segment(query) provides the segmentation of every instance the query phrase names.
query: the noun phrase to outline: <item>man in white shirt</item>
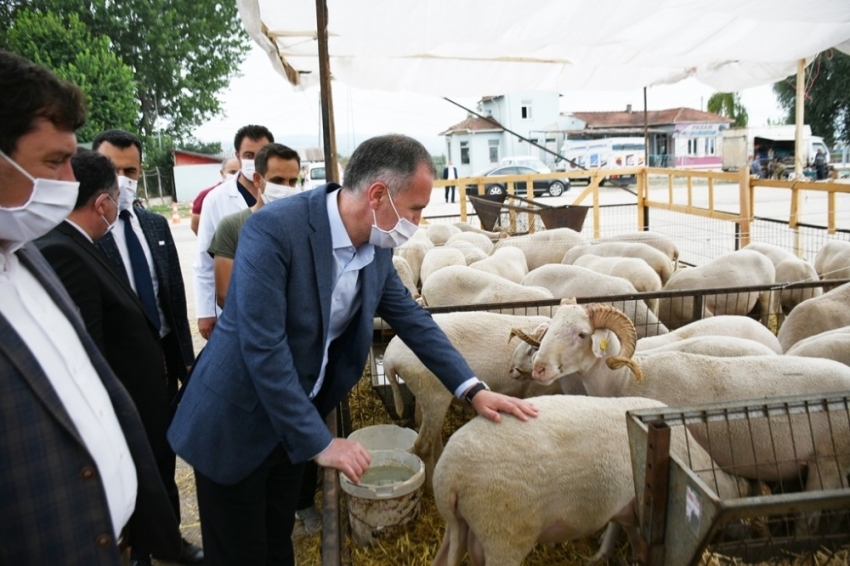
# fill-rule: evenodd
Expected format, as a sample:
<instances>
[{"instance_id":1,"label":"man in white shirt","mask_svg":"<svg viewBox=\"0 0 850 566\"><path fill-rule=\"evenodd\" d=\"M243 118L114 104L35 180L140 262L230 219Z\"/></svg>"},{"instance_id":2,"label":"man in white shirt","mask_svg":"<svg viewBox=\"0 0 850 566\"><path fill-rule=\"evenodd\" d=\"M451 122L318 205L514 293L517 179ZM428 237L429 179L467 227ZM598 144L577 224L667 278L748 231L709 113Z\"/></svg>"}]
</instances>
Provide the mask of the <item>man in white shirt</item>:
<instances>
[{"instance_id":1,"label":"man in white shirt","mask_svg":"<svg viewBox=\"0 0 850 566\"><path fill-rule=\"evenodd\" d=\"M126 390L122 387L90 338L66 291L31 241L57 226L74 207L78 188L69 163L76 146L75 130L85 123L85 97L78 88L53 76L49 71L15 55L0 50L0 377L0 564L77 564L120 565L120 544L148 544L164 556L176 558L180 552L180 538L138 414Z\"/></svg>"},{"instance_id":2,"label":"man in white shirt","mask_svg":"<svg viewBox=\"0 0 850 566\"><path fill-rule=\"evenodd\" d=\"M257 190L253 180L255 154L264 146L275 141L273 135L265 126L249 125L239 129L234 140L234 147L240 163L240 173L234 178L226 181L211 191L204 200L198 231L198 243L196 259L193 265L194 274L196 313L199 332L207 340L215 325L220 311L216 304L213 257L207 252L218 223L226 216L246 209L256 204Z\"/></svg>"}]
</instances>

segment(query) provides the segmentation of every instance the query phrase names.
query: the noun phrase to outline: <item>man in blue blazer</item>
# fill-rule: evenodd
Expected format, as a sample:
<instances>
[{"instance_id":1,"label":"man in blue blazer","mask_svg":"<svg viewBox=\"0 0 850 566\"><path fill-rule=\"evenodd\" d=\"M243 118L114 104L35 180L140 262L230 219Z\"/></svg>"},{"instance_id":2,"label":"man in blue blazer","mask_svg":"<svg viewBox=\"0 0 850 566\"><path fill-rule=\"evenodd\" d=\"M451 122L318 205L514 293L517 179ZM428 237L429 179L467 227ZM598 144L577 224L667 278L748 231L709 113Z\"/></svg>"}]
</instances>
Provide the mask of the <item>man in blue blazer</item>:
<instances>
[{"instance_id":1,"label":"man in blue blazer","mask_svg":"<svg viewBox=\"0 0 850 566\"><path fill-rule=\"evenodd\" d=\"M392 267L392 248L411 237L431 196L435 171L428 151L418 142L405 136L391 135L369 139L354 151L346 170L346 186L328 185L268 204L249 218L242 230L228 293L228 304L204 353L199 358L168 434L174 450L195 468L206 564L295 564L290 536L305 461L338 469L357 482L370 463L369 453L359 443L332 436L323 420L360 379L372 339L374 316L382 317L456 397L467 399L480 414L498 422L503 411L524 420L537 413L530 403L488 391L427 312L415 303Z\"/></svg>"}]
</instances>

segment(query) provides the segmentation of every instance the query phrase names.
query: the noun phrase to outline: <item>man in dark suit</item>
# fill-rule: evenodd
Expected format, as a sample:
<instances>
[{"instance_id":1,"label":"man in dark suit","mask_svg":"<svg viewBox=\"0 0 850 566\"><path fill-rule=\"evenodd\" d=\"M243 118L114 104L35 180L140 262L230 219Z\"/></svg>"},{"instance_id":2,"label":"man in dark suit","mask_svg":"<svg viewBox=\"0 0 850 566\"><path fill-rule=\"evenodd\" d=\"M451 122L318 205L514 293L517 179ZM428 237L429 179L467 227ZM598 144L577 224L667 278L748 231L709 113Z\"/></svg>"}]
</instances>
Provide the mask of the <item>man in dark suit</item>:
<instances>
[{"instance_id":1,"label":"man in dark suit","mask_svg":"<svg viewBox=\"0 0 850 566\"><path fill-rule=\"evenodd\" d=\"M250 216L241 232L225 308L206 350L198 362L169 431L169 439L178 454L194 466L207 564L295 564L290 538L305 462L312 459L319 465L338 469L357 482L370 463L369 453L358 442L333 437L323 420L361 377L373 335L373 318L380 315L458 398L466 398L480 414L499 421L499 411L509 412L524 420L537 411L527 402L487 391L429 314L412 300L392 264L392 248L411 236L432 193L435 172L429 153L420 143L406 136L392 135L369 139L355 150L346 169L346 187L330 184L270 203Z\"/></svg>"},{"instance_id":2,"label":"man in dark suit","mask_svg":"<svg viewBox=\"0 0 850 566\"><path fill-rule=\"evenodd\" d=\"M457 179L458 175L456 167L453 166L453 162L449 161L449 165L443 168L442 179L446 180ZM455 203L455 193L456 187L453 185L447 185L445 188L445 201L448 203L451 197L451 203Z\"/></svg>"},{"instance_id":3,"label":"man in dark suit","mask_svg":"<svg viewBox=\"0 0 850 566\"><path fill-rule=\"evenodd\" d=\"M69 163L76 146L74 131L85 123L85 97L77 87L56 78L50 72L15 55L0 51L0 564L81 564L118 566L121 562L121 544L142 544L169 558L179 556L180 536L141 421L133 402L87 333L73 302L56 276L31 241L57 226L74 207L79 189ZM95 204L110 221L112 204L100 196Z\"/></svg>"},{"instance_id":4,"label":"man in dark suit","mask_svg":"<svg viewBox=\"0 0 850 566\"><path fill-rule=\"evenodd\" d=\"M142 171L142 146L138 137L126 131L113 129L102 132L94 138L92 149L107 157L113 164L118 177L119 190L118 203L120 212L116 228L98 241L98 245L116 271L139 297L150 322L158 332L167 370L166 380L168 400L174 400L178 391L178 383L182 382L194 361L193 346L188 318L184 283L175 244L167 220L160 215L133 206L137 183ZM163 478L175 512L180 517L179 493L174 478L176 458L167 446L162 464ZM196 564L203 560L203 550L199 547L185 540L181 563ZM143 549L135 549L133 556L134 563L139 566L150 564L150 554ZM133 237L139 243L141 254L134 270L132 249L134 245Z\"/></svg>"}]
</instances>

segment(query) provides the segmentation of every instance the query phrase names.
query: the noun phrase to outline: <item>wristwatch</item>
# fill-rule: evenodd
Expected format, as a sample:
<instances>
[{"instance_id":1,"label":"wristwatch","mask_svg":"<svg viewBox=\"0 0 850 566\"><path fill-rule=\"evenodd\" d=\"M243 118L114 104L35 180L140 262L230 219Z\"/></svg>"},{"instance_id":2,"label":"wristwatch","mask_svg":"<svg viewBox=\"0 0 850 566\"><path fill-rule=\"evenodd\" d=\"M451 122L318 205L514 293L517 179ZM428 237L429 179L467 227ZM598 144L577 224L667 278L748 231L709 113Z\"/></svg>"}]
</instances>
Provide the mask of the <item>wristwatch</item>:
<instances>
[{"instance_id":1,"label":"wristwatch","mask_svg":"<svg viewBox=\"0 0 850 566\"><path fill-rule=\"evenodd\" d=\"M486 383L480 381L474 385L466 392L464 396L464 400L471 405L473 399L475 395L484 390L490 391L489 385L488 387Z\"/></svg>"}]
</instances>

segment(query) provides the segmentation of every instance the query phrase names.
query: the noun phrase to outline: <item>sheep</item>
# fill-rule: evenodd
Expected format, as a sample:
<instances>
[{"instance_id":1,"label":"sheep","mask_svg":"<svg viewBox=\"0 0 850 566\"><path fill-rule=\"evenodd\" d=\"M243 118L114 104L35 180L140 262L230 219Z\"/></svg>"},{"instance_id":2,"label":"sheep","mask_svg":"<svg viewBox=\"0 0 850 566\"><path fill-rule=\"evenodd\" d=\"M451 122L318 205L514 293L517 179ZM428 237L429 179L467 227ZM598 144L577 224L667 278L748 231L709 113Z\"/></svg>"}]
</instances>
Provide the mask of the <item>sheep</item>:
<instances>
[{"instance_id":1,"label":"sheep","mask_svg":"<svg viewBox=\"0 0 850 566\"><path fill-rule=\"evenodd\" d=\"M433 318L446 334L452 343L469 363L476 377L488 384L491 389L507 395L522 397L560 393L560 385L541 386L531 381L519 381L508 376L508 368L515 349L508 344L514 329L530 332L542 323L547 322L549 318L538 316L516 316L485 312L434 314ZM455 398L423 364L399 337L394 337L387 346L383 358L384 372L392 390L397 414L402 415L402 401L396 377L401 377L415 398L422 417L418 435L414 445L414 451L423 461L429 479L442 451L441 433L446 412Z\"/></svg>"},{"instance_id":2,"label":"sheep","mask_svg":"<svg viewBox=\"0 0 850 566\"><path fill-rule=\"evenodd\" d=\"M465 553L469 553L471 565L519 566L537 542L556 543L590 536L611 521L601 546L588 563L602 562L612 555L619 525L627 530L634 560L639 554L638 514L632 466L625 416L626 411L665 406L655 400L636 398L604 399L575 396L552 396L531 399L540 412L537 417L524 422L509 416L497 424L480 417L471 420L452 435L434 472L434 492L437 509L446 522L442 543L433 562L434 566L457 566ZM690 464L700 478L724 500L752 495L751 484L714 468L708 454L693 441L681 426L671 430L670 452Z\"/></svg>"},{"instance_id":3,"label":"sheep","mask_svg":"<svg viewBox=\"0 0 850 566\"><path fill-rule=\"evenodd\" d=\"M532 270L549 263L560 263L564 255L574 246L584 244L585 240L580 233L567 228L546 230L530 234L503 239L497 242L493 252L504 247L518 247L525 253L529 270Z\"/></svg>"},{"instance_id":4,"label":"sheep","mask_svg":"<svg viewBox=\"0 0 850 566\"><path fill-rule=\"evenodd\" d=\"M530 333L526 333L518 328L511 329L511 339L515 336L521 340L515 349L511 359L508 375L513 379L524 380L529 379L533 368L533 358L539 347L539 343L549 326L549 321L541 324ZM587 395L579 376L566 376L558 380L562 393L568 395Z\"/></svg>"},{"instance_id":5,"label":"sheep","mask_svg":"<svg viewBox=\"0 0 850 566\"><path fill-rule=\"evenodd\" d=\"M423 286L430 276L437 271L448 266L457 265L466 266L466 259L462 251L456 248L436 247L427 252L422 261L420 277Z\"/></svg>"},{"instance_id":6,"label":"sheep","mask_svg":"<svg viewBox=\"0 0 850 566\"><path fill-rule=\"evenodd\" d=\"M421 294L428 306L458 306L489 303L520 302L553 299L553 294L544 288L519 285L496 275L465 266L448 266L432 274L422 285ZM526 309L519 308L516 314L525 314ZM552 309L548 309L541 314L550 314Z\"/></svg>"},{"instance_id":7,"label":"sheep","mask_svg":"<svg viewBox=\"0 0 850 566\"><path fill-rule=\"evenodd\" d=\"M714 288L756 286L773 284L775 279L775 269L772 262L764 255L751 250L740 250L715 258L700 266L678 270L664 286L664 290L694 290ZM739 315L746 315L758 304L761 308L761 313L768 315L774 313L777 305L772 291L728 293L705 295L705 316L724 314ZM694 320L693 297L662 297L659 302L659 318L672 330Z\"/></svg>"},{"instance_id":8,"label":"sheep","mask_svg":"<svg viewBox=\"0 0 850 566\"><path fill-rule=\"evenodd\" d=\"M792 346L786 353L788 355L831 359L850 366L850 349L848 345L850 341L850 326L831 330L803 339Z\"/></svg>"},{"instance_id":9,"label":"sheep","mask_svg":"<svg viewBox=\"0 0 850 566\"><path fill-rule=\"evenodd\" d=\"M638 339L636 350L642 352L654 349L675 342L698 336L728 336L746 339L758 342L766 346L775 353L780 354L784 352L777 338L767 327L748 317L731 315L722 315L698 320L662 335Z\"/></svg>"},{"instance_id":10,"label":"sheep","mask_svg":"<svg viewBox=\"0 0 850 566\"><path fill-rule=\"evenodd\" d=\"M624 279L600 274L582 267L559 264L549 264L529 272L522 282L523 285L541 286L549 289L555 297L603 297L609 295L624 295L637 293L634 286ZM649 309L643 301L618 301L614 304L632 316L640 337L667 334L667 329Z\"/></svg>"},{"instance_id":11,"label":"sheep","mask_svg":"<svg viewBox=\"0 0 850 566\"><path fill-rule=\"evenodd\" d=\"M584 255L591 255L609 257L629 257L643 260L657 273L663 285L667 283L673 273L673 265L670 259L662 252L648 244L625 242L603 242L603 243L575 246L564 255L560 263L569 265L574 263L576 259Z\"/></svg>"},{"instance_id":12,"label":"sheep","mask_svg":"<svg viewBox=\"0 0 850 566\"><path fill-rule=\"evenodd\" d=\"M850 282L821 295L800 303L786 318L779 329L778 338L780 344L785 352L802 339L827 331L850 325Z\"/></svg>"},{"instance_id":13,"label":"sheep","mask_svg":"<svg viewBox=\"0 0 850 566\"><path fill-rule=\"evenodd\" d=\"M478 227L475 227L465 222L455 222L453 225L463 232L473 232L481 234L487 237L491 242L495 243L501 239L509 237L509 234L505 231L494 232L485 230Z\"/></svg>"},{"instance_id":14,"label":"sheep","mask_svg":"<svg viewBox=\"0 0 850 566\"><path fill-rule=\"evenodd\" d=\"M406 243L399 246L394 249L394 255L398 255L404 258L408 263L412 271L414 284L418 286L420 281L420 274L422 262L427 251L434 248L433 244L427 237L424 230L418 229L410 239Z\"/></svg>"},{"instance_id":15,"label":"sheep","mask_svg":"<svg viewBox=\"0 0 850 566\"><path fill-rule=\"evenodd\" d=\"M837 240L833 240L826 243L819 251L816 256L814 264L815 269L821 279L850 279L850 242Z\"/></svg>"},{"instance_id":16,"label":"sheep","mask_svg":"<svg viewBox=\"0 0 850 566\"><path fill-rule=\"evenodd\" d=\"M419 291L416 285L411 267L407 261L402 256L394 255L392 259L393 264L397 271L402 282L411 294L414 299L419 298Z\"/></svg>"},{"instance_id":17,"label":"sheep","mask_svg":"<svg viewBox=\"0 0 850 566\"><path fill-rule=\"evenodd\" d=\"M776 356L778 353L762 343L751 340L727 336L695 336L666 344L653 349L639 351L641 356L654 355L665 352L674 351L719 357L736 357L762 355Z\"/></svg>"},{"instance_id":18,"label":"sheep","mask_svg":"<svg viewBox=\"0 0 850 566\"><path fill-rule=\"evenodd\" d=\"M528 274L528 268L525 254L520 248L514 247L504 247L496 250L487 258L469 265L472 268L497 275L515 283L521 283L522 279Z\"/></svg>"},{"instance_id":19,"label":"sheep","mask_svg":"<svg viewBox=\"0 0 850 566\"><path fill-rule=\"evenodd\" d=\"M535 356L532 378L545 385L553 383L559 376L579 373L590 396L649 397L672 406L850 390L850 367L831 360L788 356L752 356L724 358L676 352L634 356L636 339L634 327L626 315L607 305L576 305L564 300L555 314ZM792 417L774 417L770 419L734 420L691 426L690 431L721 467L744 477L766 481L796 479L804 467L808 468L805 490L841 489L850 470L850 423L845 419L829 419L826 412ZM808 528L814 532L816 518L810 516Z\"/></svg>"},{"instance_id":20,"label":"sheep","mask_svg":"<svg viewBox=\"0 0 850 566\"><path fill-rule=\"evenodd\" d=\"M594 244L620 241L624 242L643 243L651 246L657 249L666 255L672 261L674 268L674 272L678 267L679 250L675 242L667 236L656 232L644 231L627 233L593 239L589 243Z\"/></svg>"},{"instance_id":21,"label":"sheep","mask_svg":"<svg viewBox=\"0 0 850 566\"><path fill-rule=\"evenodd\" d=\"M461 240L450 241L443 246L443 249L456 249L462 252L465 260L465 266L488 258L488 254L481 250L481 248L472 242Z\"/></svg>"},{"instance_id":22,"label":"sheep","mask_svg":"<svg viewBox=\"0 0 850 566\"><path fill-rule=\"evenodd\" d=\"M455 226L448 224L431 224L427 226L426 231L427 236L434 245L442 245L446 243L451 236L461 233L461 230Z\"/></svg>"},{"instance_id":23,"label":"sheep","mask_svg":"<svg viewBox=\"0 0 850 566\"><path fill-rule=\"evenodd\" d=\"M573 265L583 267L604 275L610 275L628 280L638 292L645 293L656 292L662 290L662 282L657 273L644 261L638 258L608 257L589 255L584 255L574 260ZM653 299L645 299L646 304L654 314L658 315L658 298Z\"/></svg>"},{"instance_id":24,"label":"sheep","mask_svg":"<svg viewBox=\"0 0 850 566\"><path fill-rule=\"evenodd\" d=\"M775 283L791 283L818 280L818 274L810 263L798 257L792 253L780 247L771 244L756 242L748 245L743 249L759 252L769 258L775 267ZM822 288L818 287L791 289L781 289L779 297L780 305L784 313L790 313L795 306L803 301L823 293Z\"/></svg>"},{"instance_id":25,"label":"sheep","mask_svg":"<svg viewBox=\"0 0 850 566\"><path fill-rule=\"evenodd\" d=\"M455 242L460 241L468 242L475 245L477 247L488 256L490 255L493 250L494 246L493 242L485 235L477 232L461 232L450 237L446 244L449 245Z\"/></svg>"}]
</instances>

